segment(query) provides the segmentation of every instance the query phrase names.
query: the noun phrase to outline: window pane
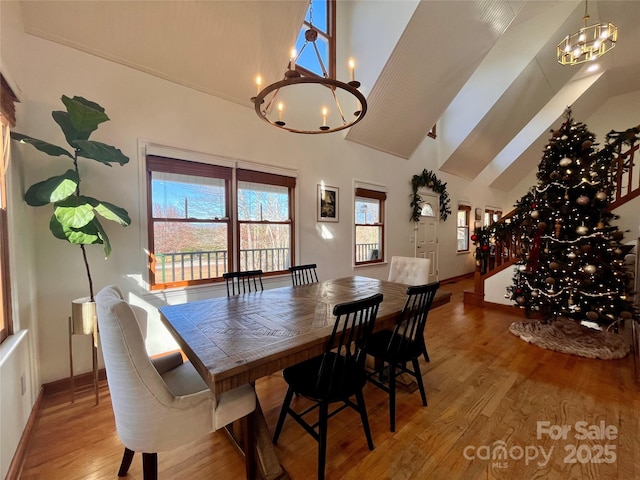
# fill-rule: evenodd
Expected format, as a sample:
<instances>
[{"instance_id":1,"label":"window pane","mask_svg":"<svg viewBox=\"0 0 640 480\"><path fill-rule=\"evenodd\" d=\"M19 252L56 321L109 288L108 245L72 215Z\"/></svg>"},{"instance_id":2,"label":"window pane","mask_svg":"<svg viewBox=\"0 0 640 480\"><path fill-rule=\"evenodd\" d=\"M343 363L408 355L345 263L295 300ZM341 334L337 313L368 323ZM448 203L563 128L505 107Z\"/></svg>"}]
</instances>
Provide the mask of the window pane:
<instances>
[{"instance_id":1,"label":"window pane","mask_svg":"<svg viewBox=\"0 0 640 480\"><path fill-rule=\"evenodd\" d=\"M468 229L466 228L458 228L457 231L457 250L459 251L468 250L468 234L467 236Z\"/></svg>"},{"instance_id":2,"label":"window pane","mask_svg":"<svg viewBox=\"0 0 640 480\"><path fill-rule=\"evenodd\" d=\"M226 207L225 180L207 177L201 177L161 172L152 172L152 191L153 215L157 218L169 218L214 219L226 217Z\"/></svg>"},{"instance_id":3,"label":"window pane","mask_svg":"<svg viewBox=\"0 0 640 480\"><path fill-rule=\"evenodd\" d=\"M287 221L290 219L289 212L289 192L288 187L268 185L250 182L240 181L238 184L238 220L243 221Z\"/></svg>"},{"instance_id":4,"label":"window pane","mask_svg":"<svg viewBox=\"0 0 640 480\"><path fill-rule=\"evenodd\" d=\"M462 210L457 211L457 226L466 226L467 224L467 215L466 211Z\"/></svg>"},{"instance_id":5,"label":"window pane","mask_svg":"<svg viewBox=\"0 0 640 480\"><path fill-rule=\"evenodd\" d=\"M305 47L306 40L304 36L306 31L308 30L308 26L303 25L295 47L299 55L296 61L297 65L299 65L313 73L319 76L325 76L321 68L314 48L312 42L308 42ZM322 35L319 34L317 38L316 44L326 70L329 74L329 48L328 39Z\"/></svg>"},{"instance_id":6,"label":"window pane","mask_svg":"<svg viewBox=\"0 0 640 480\"><path fill-rule=\"evenodd\" d=\"M356 226L356 262L360 262L379 259L382 251L381 245L382 233L382 227L378 226Z\"/></svg>"},{"instance_id":7,"label":"window pane","mask_svg":"<svg viewBox=\"0 0 640 480\"><path fill-rule=\"evenodd\" d=\"M324 32L327 32L327 18L328 0L312 0L310 8L308 9L305 18L305 22L312 23L315 27ZM312 13L313 18L310 17Z\"/></svg>"},{"instance_id":8,"label":"window pane","mask_svg":"<svg viewBox=\"0 0 640 480\"><path fill-rule=\"evenodd\" d=\"M199 223L171 222L154 222L154 250L156 262L155 271L155 283L163 283L221 277L226 271L228 254L227 235L227 225L219 223Z\"/></svg>"},{"instance_id":9,"label":"window pane","mask_svg":"<svg viewBox=\"0 0 640 480\"><path fill-rule=\"evenodd\" d=\"M290 240L291 236L291 229L289 224L240 224L240 270L250 270L261 269L266 272L286 270L291 264Z\"/></svg>"},{"instance_id":10,"label":"window pane","mask_svg":"<svg viewBox=\"0 0 640 480\"><path fill-rule=\"evenodd\" d=\"M380 223L380 201L363 197L356 197L355 202L355 212L356 224L373 224Z\"/></svg>"}]
</instances>

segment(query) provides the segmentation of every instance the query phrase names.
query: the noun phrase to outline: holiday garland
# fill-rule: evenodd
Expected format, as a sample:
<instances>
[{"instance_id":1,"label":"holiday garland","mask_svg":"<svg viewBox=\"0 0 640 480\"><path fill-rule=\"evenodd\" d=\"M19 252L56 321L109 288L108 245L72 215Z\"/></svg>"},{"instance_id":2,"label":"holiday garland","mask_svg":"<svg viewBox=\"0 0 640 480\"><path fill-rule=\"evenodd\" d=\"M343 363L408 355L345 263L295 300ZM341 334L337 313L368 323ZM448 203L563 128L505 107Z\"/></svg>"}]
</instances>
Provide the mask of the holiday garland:
<instances>
[{"instance_id":1,"label":"holiday garland","mask_svg":"<svg viewBox=\"0 0 640 480\"><path fill-rule=\"evenodd\" d=\"M430 188L439 195L440 218L445 221L451 213L449 196L446 190L446 183L441 182L432 171L425 169L420 175L414 175L411 182L413 191L410 205L412 209L411 221L417 222L420 220L422 207L422 199L417 190L422 187L426 187Z\"/></svg>"}]
</instances>

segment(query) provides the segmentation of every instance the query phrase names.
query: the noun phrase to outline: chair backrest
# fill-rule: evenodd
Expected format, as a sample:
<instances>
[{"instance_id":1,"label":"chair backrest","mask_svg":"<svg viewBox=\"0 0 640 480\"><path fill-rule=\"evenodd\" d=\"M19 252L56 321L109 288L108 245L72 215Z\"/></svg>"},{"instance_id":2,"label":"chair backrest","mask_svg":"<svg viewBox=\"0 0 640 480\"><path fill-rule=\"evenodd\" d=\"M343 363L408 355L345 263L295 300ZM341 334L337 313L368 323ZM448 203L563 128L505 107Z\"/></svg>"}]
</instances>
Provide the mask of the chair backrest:
<instances>
[{"instance_id":1,"label":"chair backrest","mask_svg":"<svg viewBox=\"0 0 640 480\"><path fill-rule=\"evenodd\" d=\"M315 264L308 264L306 265L301 265L293 266L289 267L289 271L291 275L292 282L294 286L307 284L319 282L316 271L317 265Z\"/></svg>"},{"instance_id":2,"label":"chair backrest","mask_svg":"<svg viewBox=\"0 0 640 480\"><path fill-rule=\"evenodd\" d=\"M400 317L397 322L387 349L389 356L396 356L405 355L409 357L414 356L418 356L422 353L424 338L423 336L429 310L439 286L439 282L434 282L430 284L418 286L411 286L406 289L407 297Z\"/></svg>"},{"instance_id":3,"label":"chair backrest","mask_svg":"<svg viewBox=\"0 0 640 480\"><path fill-rule=\"evenodd\" d=\"M228 296L242 294L254 291L263 291L262 275L263 271L260 269L256 270L223 273L223 277L226 281L227 293Z\"/></svg>"},{"instance_id":4,"label":"chair backrest","mask_svg":"<svg viewBox=\"0 0 640 480\"><path fill-rule=\"evenodd\" d=\"M210 390L177 398L169 389L148 357L142 333L133 310L114 285L101 290L96 297L99 330L105 366L118 435L125 446L133 451L154 452L170 450L193 440L214 430L212 414L216 406L215 399ZM185 416L185 406L190 407Z\"/></svg>"},{"instance_id":5,"label":"chair backrest","mask_svg":"<svg viewBox=\"0 0 640 480\"><path fill-rule=\"evenodd\" d=\"M393 256L391 260L390 268L388 277L388 281L410 285L423 285L429 282L430 259L415 257L409 257Z\"/></svg>"},{"instance_id":6,"label":"chair backrest","mask_svg":"<svg viewBox=\"0 0 640 480\"><path fill-rule=\"evenodd\" d=\"M352 382L359 376L364 375L366 343L372 331L379 307L383 299L383 295L379 293L366 298L336 305L333 310L335 321L329 343L323 357L318 376L316 387L317 391L331 392L342 390L344 385Z\"/></svg>"}]
</instances>

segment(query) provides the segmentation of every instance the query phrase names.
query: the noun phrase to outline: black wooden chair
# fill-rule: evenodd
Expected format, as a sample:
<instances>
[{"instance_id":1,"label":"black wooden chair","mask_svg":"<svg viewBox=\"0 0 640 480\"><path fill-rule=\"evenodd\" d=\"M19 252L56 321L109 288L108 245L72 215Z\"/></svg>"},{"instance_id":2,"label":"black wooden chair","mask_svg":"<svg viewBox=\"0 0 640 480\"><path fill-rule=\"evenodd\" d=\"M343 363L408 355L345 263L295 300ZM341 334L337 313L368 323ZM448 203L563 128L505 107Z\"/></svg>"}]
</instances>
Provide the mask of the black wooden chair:
<instances>
[{"instance_id":1,"label":"black wooden chair","mask_svg":"<svg viewBox=\"0 0 640 480\"><path fill-rule=\"evenodd\" d=\"M299 423L318 443L318 479L324 479L327 432L327 420L348 406L359 412L369 449L374 449L362 390L366 382L365 357L364 348L371 333L383 295L377 294L370 297L356 301L336 305L332 311L336 317L330 341L324 354L284 369L283 375L288 387L272 441L276 444L287 414ZM290 406L294 393L312 400L315 404L299 413L295 412ZM308 423L302 417L317 408L319 409L318 421L313 424ZM341 406L329 413L329 404L341 402ZM355 403L350 399L355 396Z\"/></svg>"},{"instance_id":2,"label":"black wooden chair","mask_svg":"<svg viewBox=\"0 0 640 480\"><path fill-rule=\"evenodd\" d=\"M371 336L365 348L366 353L374 357L379 364L374 371L368 374L368 381L389 393L390 413L390 430L395 432L395 401L396 379L397 370L407 373L415 378L419 388L423 405L428 405L419 364L419 357L425 353L424 331L429 310L439 285L439 281L425 285L419 286L412 286L407 288L407 298L401 314L396 323L394 330L385 330L377 332ZM382 380L384 374L388 374L388 381L385 385ZM410 361L412 365L412 369L406 366Z\"/></svg>"},{"instance_id":3,"label":"black wooden chair","mask_svg":"<svg viewBox=\"0 0 640 480\"><path fill-rule=\"evenodd\" d=\"M317 265L315 264L308 264L306 265L301 265L293 266L289 267L289 271L291 275L292 283L295 286L319 282L316 271Z\"/></svg>"},{"instance_id":4,"label":"black wooden chair","mask_svg":"<svg viewBox=\"0 0 640 480\"><path fill-rule=\"evenodd\" d=\"M223 277L226 281L227 294L230 296L242 294L257 291L263 291L262 275L263 271L260 269L255 270L223 273Z\"/></svg>"}]
</instances>

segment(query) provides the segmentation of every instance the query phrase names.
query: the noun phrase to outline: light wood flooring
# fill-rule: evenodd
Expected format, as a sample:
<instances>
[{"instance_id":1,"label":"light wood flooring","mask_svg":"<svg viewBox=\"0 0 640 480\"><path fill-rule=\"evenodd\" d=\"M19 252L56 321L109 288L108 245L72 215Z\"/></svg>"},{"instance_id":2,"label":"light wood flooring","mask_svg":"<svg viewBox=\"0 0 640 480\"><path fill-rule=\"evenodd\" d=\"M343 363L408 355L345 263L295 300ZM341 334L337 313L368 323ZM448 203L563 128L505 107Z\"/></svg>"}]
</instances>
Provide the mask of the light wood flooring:
<instances>
[{"instance_id":1,"label":"light wood flooring","mask_svg":"<svg viewBox=\"0 0 640 480\"><path fill-rule=\"evenodd\" d=\"M357 413L348 409L329 420L327 479L465 479L569 479L626 480L640 479L640 388L634 380L633 357L613 361L593 360L552 352L528 344L508 333L508 325L517 318L506 313L462 304L462 288L471 288L471 281L466 280L440 287L453 292L452 302L430 312L426 333L431 363L421 362L429 405L423 408L418 393L398 392L396 433L388 430L388 403L386 394L370 384L364 389L375 448L369 452ZM100 386L100 405L95 407L92 391L77 395L75 404L70 404L68 393L46 397L27 455L21 479L74 480L116 479L123 448L116 435L108 388L105 382ZM183 448L159 455L159 479L243 479L244 463L223 433L217 432ZM287 418L276 449L282 465L294 480L315 478L317 443L292 420ZM256 388L269 428L273 430L286 388L281 375L275 374L257 382ZM553 434L559 426L570 426L565 439L551 437L537 428L547 425ZM128 476L132 480L142 480L141 459L137 454ZM576 439L582 425L598 438ZM490 458L505 445L507 458Z\"/></svg>"}]
</instances>

